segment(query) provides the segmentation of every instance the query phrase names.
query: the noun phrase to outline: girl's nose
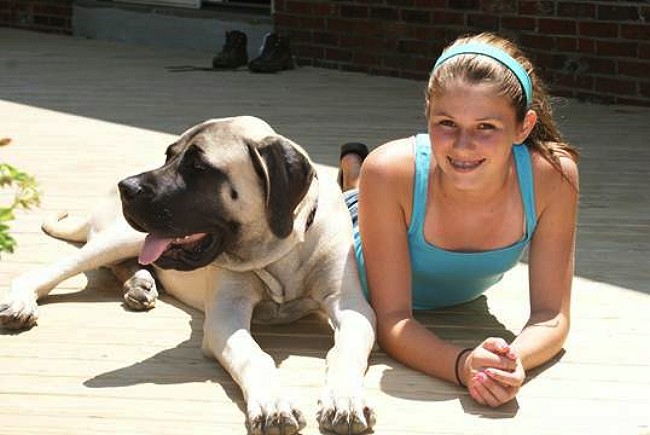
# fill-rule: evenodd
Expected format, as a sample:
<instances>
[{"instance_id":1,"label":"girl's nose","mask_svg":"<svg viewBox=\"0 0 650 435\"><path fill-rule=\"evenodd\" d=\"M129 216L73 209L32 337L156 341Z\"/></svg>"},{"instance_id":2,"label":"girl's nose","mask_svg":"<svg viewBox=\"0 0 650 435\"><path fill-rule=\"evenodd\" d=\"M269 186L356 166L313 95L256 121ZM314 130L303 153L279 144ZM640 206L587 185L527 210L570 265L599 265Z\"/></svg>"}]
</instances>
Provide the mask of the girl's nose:
<instances>
[{"instance_id":1,"label":"girl's nose","mask_svg":"<svg viewBox=\"0 0 650 435\"><path fill-rule=\"evenodd\" d=\"M459 129L456 139L454 142L454 147L459 149L472 148L473 146L473 142L471 133L463 129Z\"/></svg>"}]
</instances>

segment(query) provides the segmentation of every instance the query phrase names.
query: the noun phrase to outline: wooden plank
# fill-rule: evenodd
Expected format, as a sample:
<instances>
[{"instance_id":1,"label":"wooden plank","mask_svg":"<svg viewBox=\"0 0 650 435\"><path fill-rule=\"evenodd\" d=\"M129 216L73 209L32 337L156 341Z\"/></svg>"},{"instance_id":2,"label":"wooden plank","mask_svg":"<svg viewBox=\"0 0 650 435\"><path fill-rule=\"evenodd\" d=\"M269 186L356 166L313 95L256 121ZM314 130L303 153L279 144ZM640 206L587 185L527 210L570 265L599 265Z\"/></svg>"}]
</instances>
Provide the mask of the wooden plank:
<instances>
[{"instance_id":1,"label":"wooden plank","mask_svg":"<svg viewBox=\"0 0 650 435\"><path fill-rule=\"evenodd\" d=\"M276 129L304 146L319 164L336 164L340 142L363 139L371 146L425 129L421 115L423 83L309 68L268 76L223 72L169 73L165 66L204 62L198 54L174 53L0 28L0 120L0 136L11 136L15 143L0 150L3 160L35 174L43 189L43 206L18 216L12 227L19 249L0 258L0 294L16 275L75 252L76 247L41 234L40 222L61 208L84 214L122 177L162 163L165 148L184 128L206 118L248 113L266 118ZM408 369L374 347L365 381L369 401L379 415L375 434L650 434L647 393L650 387L650 351L648 341L650 222L649 171L650 110L559 101L556 109L567 137L583 149L576 277L572 297L572 329L562 355L533 372L515 401L495 410L479 406L461 388ZM164 295L154 310L142 313L131 312L122 305L120 285L105 269L75 276L63 283L41 304L39 326L21 334L0 331L0 413L2 434L113 434L244 433L244 404L238 388L217 362L201 354L203 315ZM287 392L303 408L309 424L303 434L318 434L315 416L325 370L325 355L333 340L329 325L316 315L290 325L252 327L256 338L276 361ZM418 312L415 317L437 334L467 347L491 335L512 338L524 326L528 313L527 269L524 261L482 297L472 303L435 312ZM324 166L333 177L337 169Z\"/></svg>"}]
</instances>

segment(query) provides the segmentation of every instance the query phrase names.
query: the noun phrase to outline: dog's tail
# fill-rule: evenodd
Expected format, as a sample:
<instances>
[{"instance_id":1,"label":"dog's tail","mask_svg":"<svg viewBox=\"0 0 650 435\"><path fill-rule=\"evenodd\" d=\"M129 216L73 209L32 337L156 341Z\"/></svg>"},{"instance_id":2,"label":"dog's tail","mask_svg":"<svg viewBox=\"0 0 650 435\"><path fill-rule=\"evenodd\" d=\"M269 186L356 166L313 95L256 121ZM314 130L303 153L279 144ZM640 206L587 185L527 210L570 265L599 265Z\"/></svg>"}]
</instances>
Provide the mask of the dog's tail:
<instances>
[{"instance_id":1,"label":"dog's tail","mask_svg":"<svg viewBox=\"0 0 650 435\"><path fill-rule=\"evenodd\" d=\"M87 242L90 227L89 219L78 216L71 216L66 210L55 214L46 219L42 224L41 229L47 234L52 237L72 242Z\"/></svg>"}]
</instances>

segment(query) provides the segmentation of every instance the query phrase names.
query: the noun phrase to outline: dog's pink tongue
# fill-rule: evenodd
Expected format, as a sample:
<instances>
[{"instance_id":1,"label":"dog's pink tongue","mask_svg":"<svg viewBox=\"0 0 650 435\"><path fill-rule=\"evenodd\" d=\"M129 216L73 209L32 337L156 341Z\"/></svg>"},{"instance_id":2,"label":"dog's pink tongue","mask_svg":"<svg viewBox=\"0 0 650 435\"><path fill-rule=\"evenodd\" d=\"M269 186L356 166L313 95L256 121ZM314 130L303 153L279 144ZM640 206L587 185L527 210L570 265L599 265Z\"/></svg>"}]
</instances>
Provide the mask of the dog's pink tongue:
<instances>
[{"instance_id":1,"label":"dog's pink tongue","mask_svg":"<svg viewBox=\"0 0 650 435\"><path fill-rule=\"evenodd\" d=\"M148 234L145 239L144 245L139 256L139 263L143 265L147 265L156 261L170 245L173 239L159 237L152 234Z\"/></svg>"}]
</instances>

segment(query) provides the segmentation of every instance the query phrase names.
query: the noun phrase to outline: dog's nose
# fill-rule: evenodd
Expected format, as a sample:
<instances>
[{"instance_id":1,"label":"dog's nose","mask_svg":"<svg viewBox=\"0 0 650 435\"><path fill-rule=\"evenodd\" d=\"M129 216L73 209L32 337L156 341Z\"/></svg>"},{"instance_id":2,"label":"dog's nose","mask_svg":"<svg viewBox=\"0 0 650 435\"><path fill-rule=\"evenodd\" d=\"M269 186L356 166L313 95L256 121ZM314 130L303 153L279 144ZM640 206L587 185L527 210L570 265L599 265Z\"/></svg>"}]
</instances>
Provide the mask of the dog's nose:
<instances>
[{"instance_id":1,"label":"dog's nose","mask_svg":"<svg viewBox=\"0 0 650 435\"><path fill-rule=\"evenodd\" d=\"M119 182L118 185L120 195L123 201L128 201L133 199L144 194L152 191L146 188L139 180L137 177L129 177Z\"/></svg>"}]
</instances>

